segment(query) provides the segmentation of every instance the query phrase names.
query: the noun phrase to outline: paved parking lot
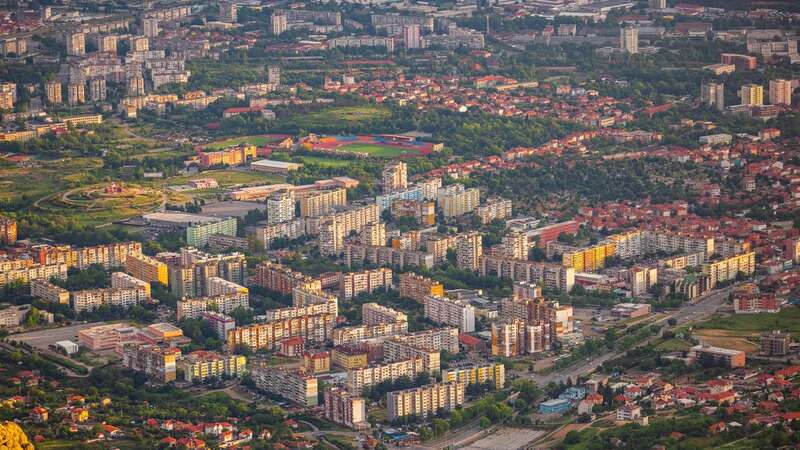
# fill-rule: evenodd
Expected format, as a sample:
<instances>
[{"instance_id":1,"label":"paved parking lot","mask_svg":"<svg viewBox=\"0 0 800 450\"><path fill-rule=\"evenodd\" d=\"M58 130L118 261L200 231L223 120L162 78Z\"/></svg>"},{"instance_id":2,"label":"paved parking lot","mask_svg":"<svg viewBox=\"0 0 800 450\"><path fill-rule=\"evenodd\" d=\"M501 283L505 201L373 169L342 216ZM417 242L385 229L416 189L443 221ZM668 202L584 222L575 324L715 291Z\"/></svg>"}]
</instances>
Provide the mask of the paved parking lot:
<instances>
[{"instance_id":1,"label":"paved parking lot","mask_svg":"<svg viewBox=\"0 0 800 450\"><path fill-rule=\"evenodd\" d=\"M69 340L76 343L78 342L78 332L83 329L104 324L104 322L97 322L93 323L79 324L64 327L11 335L7 337L8 340L19 341L40 349L47 349L50 345L63 340Z\"/></svg>"},{"instance_id":2,"label":"paved parking lot","mask_svg":"<svg viewBox=\"0 0 800 450\"><path fill-rule=\"evenodd\" d=\"M514 428L502 428L491 435L479 440L464 448L464 450L509 450L522 448L532 441L545 434L545 431Z\"/></svg>"}]
</instances>

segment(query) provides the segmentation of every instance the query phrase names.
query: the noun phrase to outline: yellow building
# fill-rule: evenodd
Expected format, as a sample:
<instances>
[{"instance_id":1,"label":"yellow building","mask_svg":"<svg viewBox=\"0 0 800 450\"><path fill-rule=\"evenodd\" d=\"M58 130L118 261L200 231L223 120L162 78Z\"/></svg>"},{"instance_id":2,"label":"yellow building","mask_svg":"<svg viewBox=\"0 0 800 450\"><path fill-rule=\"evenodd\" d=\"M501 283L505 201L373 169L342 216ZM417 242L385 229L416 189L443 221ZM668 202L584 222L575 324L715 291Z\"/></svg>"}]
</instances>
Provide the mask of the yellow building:
<instances>
[{"instance_id":1,"label":"yellow building","mask_svg":"<svg viewBox=\"0 0 800 450\"><path fill-rule=\"evenodd\" d=\"M605 267L605 260L609 257L615 255L616 251L616 243L608 243L604 244L599 244L591 247L578 249L571 251L562 253L562 265L565 267L572 267L577 272L591 272L596 271Z\"/></svg>"},{"instance_id":2,"label":"yellow building","mask_svg":"<svg viewBox=\"0 0 800 450\"><path fill-rule=\"evenodd\" d=\"M326 351L320 351L318 352L306 352L303 354L305 371L311 374L316 374L328 372L330 371L331 359L330 353Z\"/></svg>"},{"instance_id":3,"label":"yellow building","mask_svg":"<svg viewBox=\"0 0 800 450\"><path fill-rule=\"evenodd\" d=\"M503 364L492 364L485 366L473 366L461 368L448 369L442 370L442 382L449 383L455 382L462 383L469 385L476 384L482 384L488 381L493 383L496 389L503 389L505 382L505 369Z\"/></svg>"},{"instance_id":4,"label":"yellow building","mask_svg":"<svg viewBox=\"0 0 800 450\"><path fill-rule=\"evenodd\" d=\"M739 272L749 276L755 272L755 252L748 252L717 261L704 264L702 270L704 275L708 277L709 281L709 287L713 289L719 282L734 280Z\"/></svg>"},{"instance_id":5,"label":"yellow building","mask_svg":"<svg viewBox=\"0 0 800 450\"><path fill-rule=\"evenodd\" d=\"M368 366L368 354L367 350L352 346L341 345L334 347L331 353L332 364L346 370L360 369Z\"/></svg>"},{"instance_id":6,"label":"yellow building","mask_svg":"<svg viewBox=\"0 0 800 450\"><path fill-rule=\"evenodd\" d=\"M401 417L411 416L424 417L434 414L441 408L447 411L453 410L459 405L463 405L464 401L465 385L461 383L441 383L428 385L410 389L394 391L387 394L387 415L389 420L394 420Z\"/></svg>"},{"instance_id":7,"label":"yellow building","mask_svg":"<svg viewBox=\"0 0 800 450\"><path fill-rule=\"evenodd\" d=\"M166 286L168 285L168 268L166 264L153 258L140 254L132 254L127 256L125 263L127 273L141 280L148 282L158 282Z\"/></svg>"},{"instance_id":8,"label":"yellow building","mask_svg":"<svg viewBox=\"0 0 800 450\"><path fill-rule=\"evenodd\" d=\"M187 355L181 360L179 364L183 371L184 379L189 382L196 380L202 381L213 378L222 378L223 376L234 377L238 377L244 374L246 367L246 357L239 355L223 355L219 353L206 351L195 351Z\"/></svg>"}]
</instances>

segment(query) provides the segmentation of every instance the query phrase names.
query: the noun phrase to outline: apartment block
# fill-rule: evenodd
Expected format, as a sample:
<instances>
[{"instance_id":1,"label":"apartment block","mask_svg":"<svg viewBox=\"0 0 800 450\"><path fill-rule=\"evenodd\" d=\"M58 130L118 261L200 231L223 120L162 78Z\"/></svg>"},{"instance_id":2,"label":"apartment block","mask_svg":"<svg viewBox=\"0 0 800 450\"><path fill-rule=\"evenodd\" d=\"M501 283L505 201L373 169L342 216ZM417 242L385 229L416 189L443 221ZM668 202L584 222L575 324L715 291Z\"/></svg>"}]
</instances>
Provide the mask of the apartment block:
<instances>
[{"instance_id":1,"label":"apartment block","mask_svg":"<svg viewBox=\"0 0 800 450\"><path fill-rule=\"evenodd\" d=\"M332 422L344 425L351 428L360 429L368 426L364 399L353 395L347 391L341 388L331 387L324 392L324 417Z\"/></svg>"},{"instance_id":2,"label":"apartment block","mask_svg":"<svg viewBox=\"0 0 800 450\"><path fill-rule=\"evenodd\" d=\"M399 311L371 302L362 305L362 321L364 325L375 325L384 323L407 322L407 315Z\"/></svg>"},{"instance_id":3,"label":"apartment block","mask_svg":"<svg viewBox=\"0 0 800 450\"><path fill-rule=\"evenodd\" d=\"M249 295L246 293L232 293L209 297L205 297L179 300L177 303L176 314L178 320L185 318L189 318L193 319L201 317L203 313L212 308L221 313L225 314L229 314L238 307L249 308Z\"/></svg>"},{"instance_id":4,"label":"apartment block","mask_svg":"<svg viewBox=\"0 0 800 450\"><path fill-rule=\"evenodd\" d=\"M421 359L410 359L408 360L379 364L359 369L354 369L347 372L346 387L349 392L360 395L364 388L376 385L384 381L393 381L400 377L406 376L413 379L420 373L426 371L423 360Z\"/></svg>"},{"instance_id":5,"label":"apartment block","mask_svg":"<svg viewBox=\"0 0 800 450\"><path fill-rule=\"evenodd\" d=\"M435 265L433 255L419 251L398 249L389 247L361 245L362 244L346 244L344 249L345 251L345 260L347 265L351 266L355 263L362 263L367 262L381 266L386 266L401 269L408 266L427 268L431 268Z\"/></svg>"},{"instance_id":6,"label":"apartment block","mask_svg":"<svg viewBox=\"0 0 800 450\"><path fill-rule=\"evenodd\" d=\"M169 282L168 275L168 268L166 264L148 256L141 254L131 254L126 256L125 263L125 269L127 273L141 280L148 282L157 282L167 286Z\"/></svg>"},{"instance_id":7,"label":"apartment block","mask_svg":"<svg viewBox=\"0 0 800 450\"><path fill-rule=\"evenodd\" d=\"M382 172L382 188L384 193L389 193L399 191L408 188L407 169L407 164L401 161L393 161L386 165Z\"/></svg>"},{"instance_id":8,"label":"apartment block","mask_svg":"<svg viewBox=\"0 0 800 450\"><path fill-rule=\"evenodd\" d=\"M746 84L741 87L740 91L741 105L746 106L762 106L764 103L764 96L763 87L759 85L753 84Z\"/></svg>"},{"instance_id":9,"label":"apartment block","mask_svg":"<svg viewBox=\"0 0 800 450\"><path fill-rule=\"evenodd\" d=\"M460 237L457 241L456 248L456 264L459 269L472 271L476 271L480 266L480 258L483 254L482 239L482 235L476 232L472 232Z\"/></svg>"},{"instance_id":10,"label":"apartment block","mask_svg":"<svg viewBox=\"0 0 800 450\"><path fill-rule=\"evenodd\" d=\"M440 188L437 195L437 200L444 217L449 218L461 216L476 209L480 203L480 196L478 188L465 189L462 184L455 184L447 187Z\"/></svg>"},{"instance_id":11,"label":"apartment block","mask_svg":"<svg viewBox=\"0 0 800 450\"><path fill-rule=\"evenodd\" d=\"M526 233L513 232L503 236L499 249L503 256L508 258L524 260L528 260L528 241Z\"/></svg>"},{"instance_id":12,"label":"apartment block","mask_svg":"<svg viewBox=\"0 0 800 450\"><path fill-rule=\"evenodd\" d=\"M11 218L7 217L0 217L0 243L7 245L12 245L16 244L17 240L17 223L16 219Z\"/></svg>"},{"instance_id":13,"label":"apartment block","mask_svg":"<svg viewBox=\"0 0 800 450\"><path fill-rule=\"evenodd\" d=\"M67 290L55 285L44 279L35 279L30 281L31 296L40 298L46 301L61 304L69 305L70 296Z\"/></svg>"},{"instance_id":14,"label":"apartment block","mask_svg":"<svg viewBox=\"0 0 800 450\"><path fill-rule=\"evenodd\" d=\"M357 345L338 345L333 348L331 354L331 360L332 364L345 370L350 370L364 368L368 366L369 362L369 349L362 345Z\"/></svg>"},{"instance_id":15,"label":"apartment block","mask_svg":"<svg viewBox=\"0 0 800 450\"><path fill-rule=\"evenodd\" d=\"M424 301L424 316L436 322L458 327L460 331L466 333L475 331L475 318L474 307L466 301L444 297L427 296Z\"/></svg>"},{"instance_id":16,"label":"apartment block","mask_svg":"<svg viewBox=\"0 0 800 450\"><path fill-rule=\"evenodd\" d=\"M211 379L219 379L224 376L234 378L240 377L245 373L246 367L246 356L227 354L221 354L216 352L199 350L195 351L183 356L180 360L178 366L182 369L185 381L192 382L196 380L201 382Z\"/></svg>"},{"instance_id":17,"label":"apartment block","mask_svg":"<svg viewBox=\"0 0 800 450\"><path fill-rule=\"evenodd\" d=\"M411 345L428 350L445 351L452 353L459 353L459 329L452 327L443 327L415 332L401 335L394 338L395 340L402 341Z\"/></svg>"},{"instance_id":18,"label":"apartment block","mask_svg":"<svg viewBox=\"0 0 800 450\"><path fill-rule=\"evenodd\" d=\"M437 281L416 274L412 272L406 272L399 275L399 293L400 297L410 298L422 304L427 296L444 296L444 288L442 284Z\"/></svg>"},{"instance_id":19,"label":"apartment block","mask_svg":"<svg viewBox=\"0 0 800 450\"><path fill-rule=\"evenodd\" d=\"M294 219L295 213L295 202L292 192L286 191L278 191L269 196L266 201L267 220L267 224L273 225L290 221Z\"/></svg>"},{"instance_id":20,"label":"apartment block","mask_svg":"<svg viewBox=\"0 0 800 450\"><path fill-rule=\"evenodd\" d=\"M131 370L144 373L150 377L161 382L168 382L175 381L177 377L177 361L181 355L181 351L177 348L167 348L156 345L149 345L129 344L124 346L122 356L122 365Z\"/></svg>"},{"instance_id":21,"label":"apartment block","mask_svg":"<svg viewBox=\"0 0 800 450\"><path fill-rule=\"evenodd\" d=\"M255 273L251 280L251 284L285 295L291 294L296 287L310 283L313 280L308 276L300 272L296 272L289 268L278 263L265 261L258 264L255 269Z\"/></svg>"},{"instance_id":22,"label":"apartment block","mask_svg":"<svg viewBox=\"0 0 800 450\"><path fill-rule=\"evenodd\" d=\"M436 221L435 203L431 201L405 200L396 200L390 205L392 216L397 218L402 217L413 217L420 226L431 226L435 225Z\"/></svg>"},{"instance_id":23,"label":"apartment block","mask_svg":"<svg viewBox=\"0 0 800 450\"><path fill-rule=\"evenodd\" d=\"M392 285L392 270L387 268L378 268L380 269L368 270L357 272L342 273L339 278L339 296L344 299L349 299L357 296L363 293L370 293L380 289L389 289Z\"/></svg>"},{"instance_id":24,"label":"apartment block","mask_svg":"<svg viewBox=\"0 0 800 450\"><path fill-rule=\"evenodd\" d=\"M451 235L441 235L437 234L431 235L426 234L424 239L426 252L433 255L434 261L437 264L443 263L446 259L448 249L455 249L458 241L459 236Z\"/></svg>"},{"instance_id":25,"label":"apartment block","mask_svg":"<svg viewBox=\"0 0 800 450\"><path fill-rule=\"evenodd\" d=\"M262 349L273 350L277 348L281 340L294 337L299 337L306 341L319 344L323 344L331 339L336 321L336 316L331 314L315 314L260 323L239 327L228 331L227 340L228 349L232 351L237 344L245 344L254 350Z\"/></svg>"},{"instance_id":26,"label":"apartment block","mask_svg":"<svg viewBox=\"0 0 800 450\"><path fill-rule=\"evenodd\" d=\"M495 220L500 220L512 217L512 200L495 197L489 197L484 204L476 208L476 214L479 218L482 224L488 224Z\"/></svg>"},{"instance_id":27,"label":"apartment block","mask_svg":"<svg viewBox=\"0 0 800 450\"><path fill-rule=\"evenodd\" d=\"M123 308L128 308L149 300L149 295L147 290L141 287L136 288L112 288L94 289L71 292L71 301L73 310L77 313L84 311L96 309L105 306L111 306Z\"/></svg>"},{"instance_id":28,"label":"apartment block","mask_svg":"<svg viewBox=\"0 0 800 450\"><path fill-rule=\"evenodd\" d=\"M789 351L789 347L791 343L791 334L777 330L773 330L773 331L761 334L761 354L769 356L785 356Z\"/></svg>"},{"instance_id":29,"label":"apartment block","mask_svg":"<svg viewBox=\"0 0 800 450\"><path fill-rule=\"evenodd\" d=\"M479 365L473 365L456 368L446 369L442 371L442 381L445 383L462 383L467 385L491 383L495 389L499 390L503 388L505 384L505 365L498 363L497 364Z\"/></svg>"},{"instance_id":30,"label":"apartment block","mask_svg":"<svg viewBox=\"0 0 800 450\"><path fill-rule=\"evenodd\" d=\"M410 416L423 417L434 415L438 410L453 411L456 407L464 404L465 385L460 383L437 383L409 389L391 392L387 394L387 417L389 421Z\"/></svg>"},{"instance_id":31,"label":"apartment block","mask_svg":"<svg viewBox=\"0 0 800 450\"><path fill-rule=\"evenodd\" d=\"M511 357L526 354L533 354L549 350L552 342L552 333L549 323L545 321L533 324L519 319L515 319L509 322L501 322L493 323L491 331L491 353L495 356Z\"/></svg>"},{"instance_id":32,"label":"apartment block","mask_svg":"<svg viewBox=\"0 0 800 450\"><path fill-rule=\"evenodd\" d=\"M690 362L695 362L707 357L723 363L731 368L744 367L746 358L743 351L722 348L709 346L697 345L689 349L688 358Z\"/></svg>"},{"instance_id":33,"label":"apartment block","mask_svg":"<svg viewBox=\"0 0 800 450\"><path fill-rule=\"evenodd\" d=\"M235 328L236 324L234 319L230 316L214 311L206 311L201 314L202 319L209 323L217 336L219 338L223 340L227 338L227 332Z\"/></svg>"},{"instance_id":34,"label":"apartment block","mask_svg":"<svg viewBox=\"0 0 800 450\"><path fill-rule=\"evenodd\" d=\"M151 294L151 287L149 283L123 272L113 272L111 275L111 288L133 288L145 290L147 297L150 298Z\"/></svg>"},{"instance_id":35,"label":"apartment block","mask_svg":"<svg viewBox=\"0 0 800 450\"><path fill-rule=\"evenodd\" d=\"M38 279L48 280L54 277L61 279L67 279L68 266L64 264L52 264L48 265L34 264L29 264L20 267L16 267L5 270L0 270L0 286L16 281L27 282ZM26 261L30 263L30 260L24 260Z\"/></svg>"},{"instance_id":36,"label":"apartment block","mask_svg":"<svg viewBox=\"0 0 800 450\"><path fill-rule=\"evenodd\" d=\"M440 372L441 366L439 350L426 349L400 339L390 339L383 342L384 361L387 362L421 359L425 370L432 374L436 374Z\"/></svg>"},{"instance_id":37,"label":"apartment block","mask_svg":"<svg viewBox=\"0 0 800 450\"><path fill-rule=\"evenodd\" d=\"M334 296L326 293L317 287L313 286L301 286L296 288L293 292L293 306L281 308L266 310L265 315L268 322L312 315L327 314L334 316L338 316L338 299Z\"/></svg>"},{"instance_id":38,"label":"apartment block","mask_svg":"<svg viewBox=\"0 0 800 450\"><path fill-rule=\"evenodd\" d=\"M782 105L791 106L792 100L793 89L791 80L779 79L769 81L769 96L770 104L775 105Z\"/></svg>"},{"instance_id":39,"label":"apartment block","mask_svg":"<svg viewBox=\"0 0 800 450\"><path fill-rule=\"evenodd\" d=\"M237 230L237 220L234 216L226 219L220 219L213 221L188 227L186 230L186 241L188 245L195 247L205 247L208 243L209 236L219 234L230 236L236 236Z\"/></svg>"},{"instance_id":40,"label":"apartment block","mask_svg":"<svg viewBox=\"0 0 800 450\"><path fill-rule=\"evenodd\" d=\"M257 388L282 397L304 407L312 407L318 405L318 385L316 377L307 374L301 371L284 370L276 368L259 368L253 370L251 374Z\"/></svg>"},{"instance_id":41,"label":"apartment block","mask_svg":"<svg viewBox=\"0 0 800 450\"><path fill-rule=\"evenodd\" d=\"M385 323L381 323L373 325L361 325L346 327L342 327L333 329L333 341L334 345L356 344L371 339L385 339L403 334L408 331L408 324L406 320L401 322Z\"/></svg>"},{"instance_id":42,"label":"apartment block","mask_svg":"<svg viewBox=\"0 0 800 450\"><path fill-rule=\"evenodd\" d=\"M709 278L709 286L713 289L718 283L736 279L737 274L740 272L747 276L751 276L755 271L755 252L750 252L704 264L701 272Z\"/></svg>"},{"instance_id":43,"label":"apartment block","mask_svg":"<svg viewBox=\"0 0 800 450\"><path fill-rule=\"evenodd\" d=\"M301 217L318 217L329 214L334 211L336 207L347 205L347 200L346 189L339 188L337 189L325 190L306 195L300 198L300 213Z\"/></svg>"},{"instance_id":44,"label":"apartment block","mask_svg":"<svg viewBox=\"0 0 800 450\"><path fill-rule=\"evenodd\" d=\"M206 286L207 296L213 297L230 294L249 294L249 289L231 281L229 281L219 277L209 277L206 281Z\"/></svg>"},{"instance_id":45,"label":"apartment block","mask_svg":"<svg viewBox=\"0 0 800 450\"><path fill-rule=\"evenodd\" d=\"M374 204L369 205L359 206L345 211L330 215L323 216L319 218L318 227L320 252L323 255L335 255L340 253L344 248L344 238L353 232L359 233L366 225L380 222L380 215L378 206Z\"/></svg>"},{"instance_id":46,"label":"apartment block","mask_svg":"<svg viewBox=\"0 0 800 450\"><path fill-rule=\"evenodd\" d=\"M275 239L282 238L291 240L306 236L306 227L304 219L296 219L290 221L271 225L257 226L253 228L253 235L258 242L261 248L268 250Z\"/></svg>"}]
</instances>

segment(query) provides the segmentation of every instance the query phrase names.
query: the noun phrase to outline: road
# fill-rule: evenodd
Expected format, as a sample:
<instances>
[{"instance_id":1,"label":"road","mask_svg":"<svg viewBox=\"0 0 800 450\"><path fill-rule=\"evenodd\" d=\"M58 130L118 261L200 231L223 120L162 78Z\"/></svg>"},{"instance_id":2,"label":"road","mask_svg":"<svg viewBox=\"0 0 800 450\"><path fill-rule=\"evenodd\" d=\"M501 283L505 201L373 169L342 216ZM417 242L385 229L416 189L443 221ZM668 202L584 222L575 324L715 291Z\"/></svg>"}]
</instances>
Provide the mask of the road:
<instances>
[{"instance_id":1,"label":"road","mask_svg":"<svg viewBox=\"0 0 800 450\"><path fill-rule=\"evenodd\" d=\"M678 325L684 325L706 319L726 305L729 294L735 289L736 285L713 291L694 302L685 304L680 308L665 315L652 323L657 324L664 323L671 319L675 319ZM518 373L520 376L530 378L542 387L551 382L565 382L569 378L576 380L579 376L592 373L606 361L622 356L627 351L611 352L572 366L566 369L545 374ZM636 346L645 345L658 336L654 336Z\"/></svg>"}]
</instances>

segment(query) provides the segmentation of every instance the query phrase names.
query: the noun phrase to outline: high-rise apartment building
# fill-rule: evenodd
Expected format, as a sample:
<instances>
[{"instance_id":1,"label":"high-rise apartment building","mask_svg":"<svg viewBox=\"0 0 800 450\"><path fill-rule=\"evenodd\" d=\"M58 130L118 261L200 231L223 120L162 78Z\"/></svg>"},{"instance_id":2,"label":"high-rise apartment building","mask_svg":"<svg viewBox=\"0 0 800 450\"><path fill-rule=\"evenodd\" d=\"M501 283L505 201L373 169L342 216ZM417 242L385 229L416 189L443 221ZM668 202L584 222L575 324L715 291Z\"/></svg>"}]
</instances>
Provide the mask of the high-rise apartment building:
<instances>
[{"instance_id":1,"label":"high-rise apartment building","mask_svg":"<svg viewBox=\"0 0 800 450\"><path fill-rule=\"evenodd\" d=\"M278 36L284 32L288 29L288 25L287 16L282 14L273 13L270 18L270 22L269 27L270 31L273 36Z\"/></svg>"},{"instance_id":2,"label":"high-rise apartment building","mask_svg":"<svg viewBox=\"0 0 800 450\"><path fill-rule=\"evenodd\" d=\"M716 82L709 82L701 84L701 101L704 105L715 108L720 111L724 110L725 105L724 96L724 84Z\"/></svg>"},{"instance_id":3,"label":"high-rise apartment building","mask_svg":"<svg viewBox=\"0 0 800 450\"><path fill-rule=\"evenodd\" d=\"M89 96L91 100L95 102L102 101L106 100L107 96L107 86L105 78L95 78L90 80L89 85Z\"/></svg>"},{"instance_id":4,"label":"high-rise apartment building","mask_svg":"<svg viewBox=\"0 0 800 450\"><path fill-rule=\"evenodd\" d=\"M17 240L17 221L13 218L0 216L0 243L4 245L12 245L16 244Z\"/></svg>"},{"instance_id":5,"label":"high-rise apartment building","mask_svg":"<svg viewBox=\"0 0 800 450\"><path fill-rule=\"evenodd\" d=\"M366 270L355 272L342 273L339 277L339 297L345 299L349 299L357 296L363 293L370 293L380 289L389 289L392 285L392 270L387 268L381 268L372 270Z\"/></svg>"},{"instance_id":6,"label":"high-rise apartment building","mask_svg":"<svg viewBox=\"0 0 800 450\"><path fill-rule=\"evenodd\" d=\"M268 83L278 86L281 84L281 70L280 66L274 65L269 65L266 69L267 73L267 77Z\"/></svg>"},{"instance_id":7,"label":"high-rise apartment building","mask_svg":"<svg viewBox=\"0 0 800 450\"><path fill-rule=\"evenodd\" d=\"M402 34L404 45L407 50L422 48L422 39L421 26L418 24L410 24L408 25L404 25L402 29Z\"/></svg>"},{"instance_id":8,"label":"high-rise apartment building","mask_svg":"<svg viewBox=\"0 0 800 450\"><path fill-rule=\"evenodd\" d=\"M473 188L465 189L463 184L456 184L441 188L438 190L438 204L445 218L457 217L472 211L476 209L480 203L480 194L478 188Z\"/></svg>"},{"instance_id":9,"label":"high-rise apartment building","mask_svg":"<svg viewBox=\"0 0 800 450\"><path fill-rule=\"evenodd\" d=\"M293 194L288 191L280 191L272 194L267 200L267 223L271 225L290 221L294 219L295 213L295 203Z\"/></svg>"},{"instance_id":10,"label":"high-rise apartment building","mask_svg":"<svg viewBox=\"0 0 800 450\"><path fill-rule=\"evenodd\" d=\"M427 296L444 296L444 287L440 282L418 275L412 272L406 272L399 275L399 293L400 297L410 298L422 304Z\"/></svg>"},{"instance_id":11,"label":"high-rise apartment building","mask_svg":"<svg viewBox=\"0 0 800 450\"><path fill-rule=\"evenodd\" d=\"M424 301L424 316L435 322L458 327L460 331L466 333L475 331L475 316L474 307L467 301L445 297L441 297L427 296Z\"/></svg>"},{"instance_id":12,"label":"high-rise apartment building","mask_svg":"<svg viewBox=\"0 0 800 450\"><path fill-rule=\"evenodd\" d=\"M81 82L73 82L68 84L68 102L70 106L76 106L85 103L85 84Z\"/></svg>"},{"instance_id":13,"label":"high-rise apartment building","mask_svg":"<svg viewBox=\"0 0 800 450\"><path fill-rule=\"evenodd\" d=\"M495 389L499 390L504 388L505 382L505 366L500 363L491 363L485 366L479 365L470 365L442 370L442 381L445 383L461 383L468 385L492 383Z\"/></svg>"},{"instance_id":14,"label":"high-rise apartment building","mask_svg":"<svg viewBox=\"0 0 800 450\"><path fill-rule=\"evenodd\" d=\"M425 417L436 414L439 410L451 411L464 404L465 385L461 383L437 383L414 388L390 392L387 395L387 417L389 421L408 416Z\"/></svg>"},{"instance_id":15,"label":"high-rise apartment building","mask_svg":"<svg viewBox=\"0 0 800 450\"><path fill-rule=\"evenodd\" d=\"M314 282L310 277L300 272L296 272L289 268L280 264L268 261L264 261L256 266L254 275L251 279L251 283L277 293L285 295L292 294L296 287ZM318 280L316 280L317 286L321 288Z\"/></svg>"},{"instance_id":16,"label":"high-rise apartment building","mask_svg":"<svg viewBox=\"0 0 800 450\"><path fill-rule=\"evenodd\" d=\"M85 54L85 34L78 32L67 34L66 39L66 47L67 55L72 56L81 56Z\"/></svg>"},{"instance_id":17,"label":"high-rise apartment building","mask_svg":"<svg viewBox=\"0 0 800 450\"><path fill-rule=\"evenodd\" d=\"M236 23L238 18L237 15L237 10L238 8L235 2L229 1L219 1L219 8L220 11L219 16L219 21L227 23Z\"/></svg>"},{"instance_id":18,"label":"high-rise apartment building","mask_svg":"<svg viewBox=\"0 0 800 450\"><path fill-rule=\"evenodd\" d=\"M333 329L336 324L336 314L321 313L321 314L306 315L276 320L264 323L259 323L236 328L228 331L226 342L231 352L239 344L247 345L253 350L263 349L268 350L275 350L281 341L288 338L299 337L305 341L320 345L331 339L333 335Z\"/></svg>"},{"instance_id":19,"label":"high-rise apartment building","mask_svg":"<svg viewBox=\"0 0 800 450\"><path fill-rule=\"evenodd\" d=\"M104 52L109 53L116 54L117 50L118 37L115 35L98 35L95 39L96 45L99 52Z\"/></svg>"},{"instance_id":20,"label":"high-rise apartment building","mask_svg":"<svg viewBox=\"0 0 800 450\"><path fill-rule=\"evenodd\" d=\"M61 104L63 100L62 93L62 86L60 81L49 81L44 84L45 96L48 104L53 105L57 105Z\"/></svg>"},{"instance_id":21,"label":"high-rise apartment building","mask_svg":"<svg viewBox=\"0 0 800 450\"><path fill-rule=\"evenodd\" d=\"M175 381L177 376L177 361L181 355L180 349L176 348L167 348L156 345L149 345L129 344L124 346L122 356L122 365L125 367L134 371L141 372L161 382L168 382Z\"/></svg>"},{"instance_id":22,"label":"high-rise apartment building","mask_svg":"<svg viewBox=\"0 0 800 450\"><path fill-rule=\"evenodd\" d=\"M407 322L407 315L401 312L373 302L362 304L362 321L364 325L375 325L384 323Z\"/></svg>"},{"instance_id":23,"label":"high-rise apartment building","mask_svg":"<svg viewBox=\"0 0 800 450\"><path fill-rule=\"evenodd\" d=\"M259 368L252 371L251 375L257 388L273 394L275 394L304 407L312 407L318 405L318 387L317 378L302 371L287 370L276 368Z\"/></svg>"},{"instance_id":24,"label":"high-rise apartment building","mask_svg":"<svg viewBox=\"0 0 800 450\"><path fill-rule=\"evenodd\" d=\"M654 9L665 9L667 6L667 0L649 0L648 3L649 8Z\"/></svg>"},{"instance_id":25,"label":"high-rise apartment building","mask_svg":"<svg viewBox=\"0 0 800 450\"><path fill-rule=\"evenodd\" d=\"M764 97L763 92L763 87L759 85L753 84L749 84L742 86L740 91L741 105L746 106L762 106Z\"/></svg>"},{"instance_id":26,"label":"high-rise apartment building","mask_svg":"<svg viewBox=\"0 0 800 450\"><path fill-rule=\"evenodd\" d=\"M300 213L301 217L318 217L330 213L338 206L346 205L347 201L346 189L338 188L319 192L304 196L300 200Z\"/></svg>"},{"instance_id":27,"label":"high-rise apartment building","mask_svg":"<svg viewBox=\"0 0 800 450\"><path fill-rule=\"evenodd\" d=\"M201 317L204 312L212 309L224 314L229 314L237 308L249 308L249 295L246 293L229 293L210 297L205 297L190 299L185 299L177 301L176 313L177 321L186 318L195 319Z\"/></svg>"},{"instance_id":28,"label":"high-rise apartment building","mask_svg":"<svg viewBox=\"0 0 800 450\"><path fill-rule=\"evenodd\" d=\"M223 377L235 378L240 377L244 374L246 367L246 357L241 355L223 354L211 351L198 350L190 353L181 358L178 365L182 370L185 381L192 382L196 380L202 382L211 379L219 379Z\"/></svg>"},{"instance_id":29,"label":"high-rise apartment building","mask_svg":"<svg viewBox=\"0 0 800 450\"><path fill-rule=\"evenodd\" d=\"M390 193L400 191L408 188L407 171L407 164L401 161L393 161L386 165L382 172L382 188L384 193Z\"/></svg>"},{"instance_id":30,"label":"high-rise apartment building","mask_svg":"<svg viewBox=\"0 0 800 450\"><path fill-rule=\"evenodd\" d=\"M154 17L148 18L142 18L142 34L146 37L157 37L160 32L159 23L159 19Z\"/></svg>"},{"instance_id":31,"label":"high-rise apartment building","mask_svg":"<svg viewBox=\"0 0 800 450\"><path fill-rule=\"evenodd\" d=\"M769 81L769 96L770 104L775 105L782 105L791 106L792 100L793 89L791 80L779 79Z\"/></svg>"},{"instance_id":32,"label":"high-rise apartment building","mask_svg":"<svg viewBox=\"0 0 800 450\"><path fill-rule=\"evenodd\" d=\"M472 271L476 271L480 266L480 258L483 254L482 239L482 234L475 232L471 232L458 239L456 246L456 264L459 269Z\"/></svg>"},{"instance_id":33,"label":"high-rise apartment building","mask_svg":"<svg viewBox=\"0 0 800 450\"><path fill-rule=\"evenodd\" d=\"M365 399L355 396L343 389L335 387L331 387L324 391L324 415L326 419L349 427L359 429L368 426L365 408Z\"/></svg>"},{"instance_id":34,"label":"high-rise apartment building","mask_svg":"<svg viewBox=\"0 0 800 450\"><path fill-rule=\"evenodd\" d=\"M791 338L790 334L779 330L773 330L773 331L761 334L761 354L768 356L784 356L788 353L791 342Z\"/></svg>"},{"instance_id":35,"label":"high-rise apartment building","mask_svg":"<svg viewBox=\"0 0 800 450\"><path fill-rule=\"evenodd\" d=\"M639 53L639 32L638 28L634 27L625 27L620 29L620 48L623 52L631 54L635 54Z\"/></svg>"},{"instance_id":36,"label":"high-rise apartment building","mask_svg":"<svg viewBox=\"0 0 800 450\"><path fill-rule=\"evenodd\" d=\"M140 75L136 75L128 78L127 83L127 90L129 96L140 96L145 95L145 83L144 78Z\"/></svg>"},{"instance_id":37,"label":"high-rise apartment building","mask_svg":"<svg viewBox=\"0 0 800 450\"><path fill-rule=\"evenodd\" d=\"M426 371L424 361L420 358L374 365L364 368L354 369L347 372L346 387L348 391L359 396L364 388L376 385L384 381L393 381L398 378L406 376L413 379L419 374Z\"/></svg>"}]
</instances>

